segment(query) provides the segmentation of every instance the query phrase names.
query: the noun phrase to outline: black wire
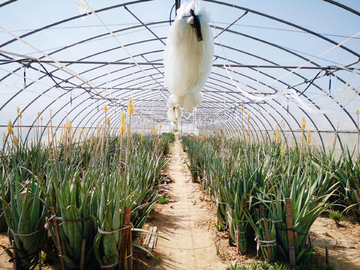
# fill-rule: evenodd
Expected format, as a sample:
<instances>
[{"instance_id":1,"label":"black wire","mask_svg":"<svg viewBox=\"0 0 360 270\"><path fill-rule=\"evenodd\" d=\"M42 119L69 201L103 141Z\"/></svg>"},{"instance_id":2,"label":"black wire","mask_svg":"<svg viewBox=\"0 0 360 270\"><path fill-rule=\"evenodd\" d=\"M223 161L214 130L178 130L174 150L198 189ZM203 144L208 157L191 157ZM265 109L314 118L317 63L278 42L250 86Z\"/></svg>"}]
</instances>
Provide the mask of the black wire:
<instances>
[{"instance_id":1,"label":"black wire","mask_svg":"<svg viewBox=\"0 0 360 270\"><path fill-rule=\"evenodd\" d=\"M21 257L12 258L8 261L11 262L15 261L13 260L18 260L25 259L34 255L38 253L39 253L39 247L35 252L25 255L27 256Z\"/></svg>"},{"instance_id":2,"label":"black wire","mask_svg":"<svg viewBox=\"0 0 360 270\"><path fill-rule=\"evenodd\" d=\"M313 83L315 80L319 75L322 71L321 69L311 81L309 85L301 92L299 96L303 94Z\"/></svg>"},{"instance_id":3,"label":"black wire","mask_svg":"<svg viewBox=\"0 0 360 270\"><path fill-rule=\"evenodd\" d=\"M61 88L59 84L56 82L52 76L43 65L41 62L38 62L45 71L47 75L51 78L57 87Z\"/></svg>"},{"instance_id":4,"label":"black wire","mask_svg":"<svg viewBox=\"0 0 360 270\"><path fill-rule=\"evenodd\" d=\"M174 4L171 9L169 17L169 22L171 26L171 16L173 9L174 8L176 4Z\"/></svg>"}]
</instances>

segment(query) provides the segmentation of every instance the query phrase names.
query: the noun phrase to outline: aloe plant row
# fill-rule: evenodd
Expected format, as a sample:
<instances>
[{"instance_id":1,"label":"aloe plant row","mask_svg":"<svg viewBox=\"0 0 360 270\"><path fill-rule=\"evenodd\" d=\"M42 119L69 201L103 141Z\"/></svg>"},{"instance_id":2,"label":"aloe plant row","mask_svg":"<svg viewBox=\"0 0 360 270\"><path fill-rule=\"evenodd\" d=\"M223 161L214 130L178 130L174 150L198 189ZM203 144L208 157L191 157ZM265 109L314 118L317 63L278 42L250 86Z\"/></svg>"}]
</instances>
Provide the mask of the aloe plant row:
<instances>
[{"instance_id":1,"label":"aloe plant row","mask_svg":"<svg viewBox=\"0 0 360 270\"><path fill-rule=\"evenodd\" d=\"M296 255L297 263L304 263L313 255L308 238L311 226L318 216L324 211L330 207L329 200L337 191L340 181L335 181L338 175L330 170L333 160L321 152L309 147L305 152L295 148L285 152L279 143L267 144L244 144L240 141L234 140L221 140L210 138L206 140L192 137L183 137L182 140L189 157L189 167L196 165L196 170L200 175L206 172L209 194L214 197L217 208L218 221L229 227L229 238L231 242L236 242L236 227L240 229L239 239L241 253L246 252L249 233L252 229L260 241L267 241L264 232L264 225L260 220L269 220L267 226L271 241L275 239L280 252L287 257L289 249L287 238L285 203L286 198L292 198L292 206ZM274 258L276 247L269 255L268 248L262 250L262 255L270 261ZM259 216L255 209L261 207L265 207L264 215ZM350 158L350 164L354 164ZM352 209L357 205L351 205Z\"/></svg>"},{"instance_id":2,"label":"aloe plant row","mask_svg":"<svg viewBox=\"0 0 360 270\"><path fill-rule=\"evenodd\" d=\"M51 258L51 252L56 252L54 247L55 237L49 242L46 231L42 229L48 219L57 218L59 225L59 231L62 247L63 258L68 269L79 268L82 239L86 239L85 258L86 269L100 265L111 264L118 259L121 243L122 231L111 234L101 234L100 231L112 231L123 227L124 209L129 206L132 208L131 221L135 228L142 228L149 213L157 200L157 187L161 181L161 171L167 164L165 156L173 139L170 135L149 135L143 136L135 134L129 138L124 138L123 149L120 150L118 137L111 136L105 131L101 137L93 138L80 142L67 142L58 146L50 144L46 147L36 144L20 144L10 149L8 154L0 157L2 163L1 184L1 202L7 224L14 234L9 234L9 240L15 239L18 255L21 259L20 269L29 269L37 264L39 245ZM128 165L125 171L125 148L129 139ZM56 216L52 216L47 212L51 206L55 208ZM139 232L134 231L132 236L136 237ZM154 145L158 151L153 151Z\"/></svg>"}]
</instances>

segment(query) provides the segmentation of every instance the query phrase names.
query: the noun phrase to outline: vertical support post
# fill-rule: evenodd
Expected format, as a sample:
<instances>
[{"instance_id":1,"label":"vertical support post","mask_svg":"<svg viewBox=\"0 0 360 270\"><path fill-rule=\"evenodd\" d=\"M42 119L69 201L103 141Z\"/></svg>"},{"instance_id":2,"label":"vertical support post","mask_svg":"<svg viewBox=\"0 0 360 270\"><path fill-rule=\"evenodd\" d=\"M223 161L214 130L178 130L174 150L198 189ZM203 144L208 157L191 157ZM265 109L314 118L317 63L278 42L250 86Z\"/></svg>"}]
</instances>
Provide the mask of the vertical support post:
<instances>
[{"instance_id":1,"label":"vertical support post","mask_svg":"<svg viewBox=\"0 0 360 270\"><path fill-rule=\"evenodd\" d=\"M42 268L41 262L42 264L41 255L41 247L39 247L39 270L43 269Z\"/></svg>"},{"instance_id":2,"label":"vertical support post","mask_svg":"<svg viewBox=\"0 0 360 270\"><path fill-rule=\"evenodd\" d=\"M237 228L237 254L240 254L240 229L238 225Z\"/></svg>"},{"instance_id":3,"label":"vertical support post","mask_svg":"<svg viewBox=\"0 0 360 270\"><path fill-rule=\"evenodd\" d=\"M53 218L52 221L53 226L54 230L54 232L56 240L56 244L60 261L61 265L61 269L64 270L65 270L65 267L64 262L62 256L62 250L61 245L58 228L57 222L55 218ZM55 216L55 212L54 207L50 207L50 210L51 214Z\"/></svg>"},{"instance_id":4,"label":"vertical support post","mask_svg":"<svg viewBox=\"0 0 360 270\"><path fill-rule=\"evenodd\" d=\"M181 0L175 0L175 15L177 15L177 9L179 9L181 5ZM181 128L182 130L182 125Z\"/></svg>"},{"instance_id":5,"label":"vertical support post","mask_svg":"<svg viewBox=\"0 0 360 270\"><path fill-rule=\"evenodd\" d=\"M202 183L202 189L204 192L206 183L207 179L206 181L207 177L207 174L205 168L204 170L204 177Z\"/></svg>"},{"instance_id":6,"label":"vertical support post","mask_svg":"<svg viewBox=\"0 0 360 270\"><path fill-rule=\"evenodd\" d=\"M119 270L120 270L124 269L125 265L125 259L126 249L129 256L128 244L129 240L129 231L130 230L126 229L124 230L123 231L122 240L119 257ZM124 222L123 226L128 226L130 225L131 207L126 207L125 209L125 213Z\"/></svg>"},{"instance_id":7,"label":"vertical support post","mask_svg":"<svg viewBox=\"0 0 360 270\"><path fill-rule=\"evenodd\" d=\"M17 258L16 245L14 240L12 240L13 256L13 270L17 270Z\"/></svg>"},{"instance_id":8,"label":"vertical support post","mask_svg":"<svg viewBox=\"0 0 360 270\"><path fill-rule=\"evenodd\" d=\"M86 243L86 239L82 239L81 251L80 266L80 270L84 270L84 266L85 254Z\"/></svg>"},{"instance_id":9,"label":"vertical support post","mask_svg":"<svg viewBox=\"0 0 360 270\"><path fill-rule=\"evenodd\" d=\"M354 190L354 193L357 200L360 205L360 195L358 190Z\"/></svg>"},{"instance_id":10,"label":"vertical support post","mask_svg":"<svg viewBox=\"0 0 360 270\"><path fill-rule=\"evenodd\" d=\"M271 185L270 182L267 182L267 186L266 184L267 188L267 192L271 189Z\"/></svg>"},{"instance_id":11,"label":"vertical support post","mask_svg":"<svg viewBox=\"0 0 360 270\"><path fill-rule=\"evenodd\" d=\"M292 266L296 265L295 248L294 238L293 225L292 206L291 200L290 198L286 198L285 201L286 215L287 233L289 249L289 253L290 265Z\"/></svg>"},{"instance_id":12,"label":"vertical support post","mask_svg":"<svg viewBox=\"0 0 360 270\"><path fill-rule=\"evenodd\" d=\"M255 211L257 216L259 220L261 219L260 215L260 211L259 208L256 208ZM264 254L263 249L261 243L258 243L259 246L263 254ZM257 256L259 256L258 251L259 250L257 247Z\"/></svg>"},{"instance_id":13,"label":"vertical support post","mask_svg":"<svg viewBox=\"0 0 360 270\"><path fill-rule=\"evenodd\" d=\"M325 248L326 258L326 264L328 267L329 263L328 250L328 249L327 245Z\"/></svg>"},{"instance_id":14,"label":"vertical support post","mask_svg":"<svg viewBox=\"0 0 360 270\"><path fill-rule=\"evenodd\" d=\"M131 226L130 226L129 227L128 232L129 237L128 238L128 245L127 250L128 250L127 254L128 258L127 260L128 270L133 270L133 263L132 246L132 233ZM129 226L130 225L130 220L131 211L131 207L129 207Z\"/></svg>"},{"instance_id":15,"label":"vertical support post","mask_svg":"<svg viewBox=\"0 0 360 270\"><path fill-rule=\"evenodd\" d=\"M263 223L265 231L265 235L266 241L270 241L270 235L268 226L268 222L267 218L264 218ZM272 255L271 246L269 246L267 247L268 255L268 259L271 264L272 261Z\"/></svg>"}]
</instances>

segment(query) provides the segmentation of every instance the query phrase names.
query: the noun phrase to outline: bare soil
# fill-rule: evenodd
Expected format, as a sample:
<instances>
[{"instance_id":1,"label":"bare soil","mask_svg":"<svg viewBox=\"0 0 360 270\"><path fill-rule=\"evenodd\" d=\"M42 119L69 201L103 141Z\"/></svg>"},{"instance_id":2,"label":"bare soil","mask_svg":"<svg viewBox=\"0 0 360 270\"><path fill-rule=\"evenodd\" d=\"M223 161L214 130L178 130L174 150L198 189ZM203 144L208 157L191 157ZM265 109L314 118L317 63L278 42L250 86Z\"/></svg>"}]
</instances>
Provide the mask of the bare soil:
<instances>
[{"instance_id":1,"label":"bare soil","mask_svg":"<svg viewBox=\"0 0 360 270\"><path fill-rule=\"evenodd\" d=\"M227 231L217 231L214 225L216 221L216 212L215 205L212 199L202 191L199 183L192 183L189 171L185 163L186 155L182 150L178 141L176 140L169 156L170 161L165 171L168 176L167 182L160 187L161 195L168 198L168 204L156 204L145 225L145 230L157 225L159 234L169 240L158 239L156 248L153 253L157 259L147 258L145 251L134 249L134 270L152 269L157 270L196 270L221 270L229 269L230 263L244 265L248 265L253 261L261 262L261 258L256 256L255 246L249 245L249 254L245 255L237 254L236 247L229 245ZM329 263L335 266L335 269L346 270L360 270L360 225L345 217L338 228L325 212L313 225L311 231L311 241L316 252L311 261L312 265L325 264L325 247L328 247ZM0 269L13 269L7 254L3 253L0 257ZM9 247L9 242L6 233L0 233L0 244ZM42 269L48 270L60 269L59 266L42 265ZM142 243L146 235L142 233L136 241ZM2 249L0 246L0 254Z\"/></svg>"}]
</instances>

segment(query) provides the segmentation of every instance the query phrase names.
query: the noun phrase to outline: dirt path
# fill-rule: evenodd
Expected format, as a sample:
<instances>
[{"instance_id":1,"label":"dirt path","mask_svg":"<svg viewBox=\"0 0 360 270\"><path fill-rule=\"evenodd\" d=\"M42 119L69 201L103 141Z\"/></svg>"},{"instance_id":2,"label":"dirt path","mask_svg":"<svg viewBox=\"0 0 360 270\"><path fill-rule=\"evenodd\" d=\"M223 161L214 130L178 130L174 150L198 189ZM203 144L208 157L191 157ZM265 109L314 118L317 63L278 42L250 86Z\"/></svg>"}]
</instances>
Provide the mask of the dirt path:
<instances>
[{"instance_id":1,"label":"dirt path","mask_svg":"<svg viewBox=\"0 0 360 270\"><path fill-rule=\"evenodd\" d=\"M159 234L169 239L169 241L159 238L154 254L159 259L159 263L154 260L150 263L144 263L142 266L138 265L135 269L174 269L178 270L185 269L189 270L192 269L226 269L229 265L223 263L217 253L215 243L212 236L204 222L210 223L209 216L211 216L210 220L215 220L214 212L209 211L205 206L202 200L199 188L199 184L193 184L187 167L182 160L186 155L183 151L178 141L176 139L170 157L171 159L167 168L173 183L169 184L170 189L167 195L170 199L170 203L162 205L158 203L153 212L149 217L147 225L152 226L157 226Z\"/></svg>"}]
</instances>

